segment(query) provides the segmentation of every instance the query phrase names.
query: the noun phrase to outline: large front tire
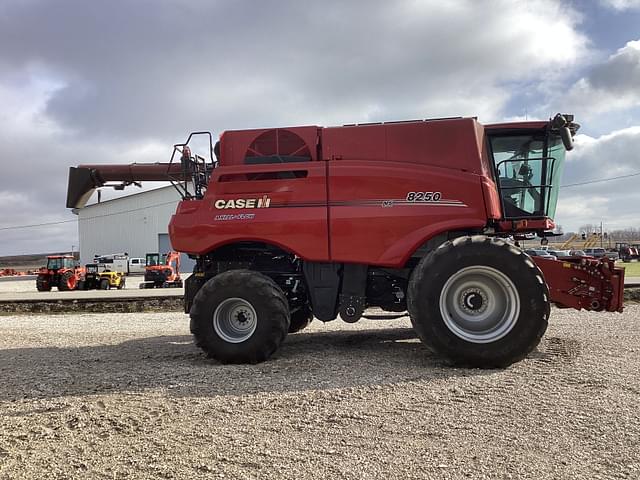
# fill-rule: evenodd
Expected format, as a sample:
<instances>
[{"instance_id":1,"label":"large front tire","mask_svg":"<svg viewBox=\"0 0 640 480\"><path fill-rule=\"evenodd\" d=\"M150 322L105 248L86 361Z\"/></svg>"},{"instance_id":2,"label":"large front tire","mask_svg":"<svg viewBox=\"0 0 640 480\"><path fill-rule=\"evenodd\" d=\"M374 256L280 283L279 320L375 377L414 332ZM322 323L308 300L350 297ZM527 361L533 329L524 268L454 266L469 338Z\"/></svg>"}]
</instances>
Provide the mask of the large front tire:
<instances>
[{"instance_id":1,"label":"large front tire","mask_svg":"<svg viewBox=\"0 0 640 480\"><path fill-rule=\"evenodd\" d=\"M260 273L246 270L231 270L220 274L207 281L194 297L190 312L192 332L196 343L208 356L224 363L258 363L266 360L275 352L286 337L290 324L290 316L288 304L284 293L272 279Z\"/></svg>"},{"instance_id":2,"label":"large front tire","mask_svg":"<svg viewBox=\"0 0 640 480\"><path fill-rule=\"evenodd\" d=\"M408 304L411 321L421 340L432 350L457 364L484 368L505 367L522 359L537 346L546 330L550 309L548 289L541 272L528 255L503 240L484 236L461 237L446 242L422 260L415 269L409 283Z\"/></svg>"}]
</instances>

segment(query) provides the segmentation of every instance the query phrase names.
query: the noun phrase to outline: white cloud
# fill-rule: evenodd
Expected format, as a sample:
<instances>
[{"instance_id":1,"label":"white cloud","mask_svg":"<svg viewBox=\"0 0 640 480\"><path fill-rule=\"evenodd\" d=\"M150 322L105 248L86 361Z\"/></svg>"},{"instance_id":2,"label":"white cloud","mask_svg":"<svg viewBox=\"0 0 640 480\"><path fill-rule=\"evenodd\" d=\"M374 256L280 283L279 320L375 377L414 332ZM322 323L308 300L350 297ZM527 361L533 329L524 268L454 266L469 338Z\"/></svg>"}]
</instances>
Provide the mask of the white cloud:
<instances>
[{"instance_id":1,"label":"white cloud","mask_svg":"<svg viewBox=\"0 0 640 480\"><path fill-rule=\"evenodd\" d=\"M640 191L638 187L640 176L634 176L615 180L561 188L556 219L567 231L575 231L583 224L599 224L602 220L609 228L640 227ZM595 138L584 135L577 135L575 149L568 154L562 185L567 185L630 175L640 172L640 126L623 129Z\"/></svg>"},{"instance_id":2,"label":"white cloud","mask_svg":"<svg viewBox=\"0 0 640 480\"><path fill-rule=\"evenodd\" d=\"M640 9L640 0L600 0L602 4L606 6L614 9L618 11L622 11L636 9Z\"/></svg>"},{"instance_id":3,"label":"white cloud","mask_svg":"<svg viewBox=\"0 0 640 480\"><path fill-rule=\"evenodd\" d=\"M581 118L593 118L604 112L625 111L640 105L640 40L630 41L622 48L610 56L603 62L594 66L584 77L580 78L570 90L566 98L556 100L562 102Z\"/></svg>"},{"instance_id":4,"label":"white cloud","mask_svg":"<svg viewBox=\"0 0 640 480\"><path fill-rule=\"evenodd\" d=\"M112 2L108 4L66 0L16 10L14 21L0 27L0 51L16 69L28 58L37 58L63 78L66 87L58 89L48 105L48 114L66 126L91 135L173 135L203 121L216 130L274 124L332 123L460 114L460 109L486 119L495 119L508 100L508 83L537 80L569 68L585 55L587 39L577 30L578 14L554 0L535 0L525 3L497 0L488 9L474 1L328 2L317 4L284 1L269 5L246 2L215 3L204 2L186 12L174 4L162 4L149 10L144 4ZM30 25L28 38L21 42L10 41L25 35L24 24ZM84 21L78 22L68 16L69 10ZM441 99L450 99L455 105L447 107ZM436 112L422 109L435 106Z\"/></svg>"}]
</instances>

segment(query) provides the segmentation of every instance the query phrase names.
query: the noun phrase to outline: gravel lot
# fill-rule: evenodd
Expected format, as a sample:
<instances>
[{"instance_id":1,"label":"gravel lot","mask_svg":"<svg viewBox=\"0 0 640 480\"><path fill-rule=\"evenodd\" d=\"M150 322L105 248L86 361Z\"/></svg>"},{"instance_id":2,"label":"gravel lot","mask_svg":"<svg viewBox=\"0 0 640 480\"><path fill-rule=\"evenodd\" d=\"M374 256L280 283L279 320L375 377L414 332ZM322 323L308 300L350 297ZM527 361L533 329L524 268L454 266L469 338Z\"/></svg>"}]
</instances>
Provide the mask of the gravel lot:
<instances>
[{"instance_id":1,"label":"gravel lot","mask_svg":"<svg viewBox=\"0 0 640 480\"><path fill-rule=\"evenodd\" d=\"M0 283L0 295L11 293L30 293L37 292L35 278L23 279L14 279L4 278ZM140 282L144 281L144 277L141 275L131 275L126 277L126 282L125 289L139 289ZM53 287L52 292L58 292L58 288ZM51 292L39 292L42 295L46 295ZM72 292L63 292L68 294L72 294Z\"/></svg>"},{"instance_id":2,"label":"gravel lot","mask_svg":"<svg viewBox=\"0 0 640 480\"><path fill-rule=\"evenodd\" d=\"M526 360L506 370L471 370L450 368L420 345L405 319L393 321L365 321L355 324L314 322L308 330L288 337L283 347L271 361L255 366L223 366L204 358L191 342L186 316L178 313L24 316L0 316L0 479L112 478L348 478L640 478L640 305L629 305L624 314L593 314L555 309L551 325L539 349Z\"/></svg>"}]
</instances>

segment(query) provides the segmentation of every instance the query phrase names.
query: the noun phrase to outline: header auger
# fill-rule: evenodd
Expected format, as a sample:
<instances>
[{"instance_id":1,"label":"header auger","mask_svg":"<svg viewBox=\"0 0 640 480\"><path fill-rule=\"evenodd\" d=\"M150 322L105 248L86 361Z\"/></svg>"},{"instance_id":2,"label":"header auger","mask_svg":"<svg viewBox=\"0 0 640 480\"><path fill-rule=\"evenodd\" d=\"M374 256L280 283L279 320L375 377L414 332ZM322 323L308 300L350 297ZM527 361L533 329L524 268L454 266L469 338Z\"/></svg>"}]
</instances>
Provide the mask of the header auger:
<instances>
[{"instance_id":1,"label":"header auger","mask_svg":"<svg viewBox=\"0 0 640 480\"><path fill-rule=\"evenodd\" d=\"M214 147L210 142L208 158L193 155L186 144L176 145L169 164L117 166L82 166L71 169L67 207L80 207L92 190L110 181L132 183L144 180L171 180L183 196L168 227L173 247L197 260L193 275L186 281L185 302L196 343L210 356L224 362L258 362L268 359L288 334L304 328L312 319L356 321L372 306L391 312L407 312L421 340L441 355L461 364L485 367L506 366L525 357L538 344L547 327L551 302L563 307L601 311L622 311L624 271L607 259L573 258L557 261L531 258L515 245L520 238L552 235L559 185L566 151L572 149L572 137L578 128L571 115L559 115L548 121L502 123L484 126L472 117L328 127L311 126L224 132Z\"/></svg>"}]
</instances>

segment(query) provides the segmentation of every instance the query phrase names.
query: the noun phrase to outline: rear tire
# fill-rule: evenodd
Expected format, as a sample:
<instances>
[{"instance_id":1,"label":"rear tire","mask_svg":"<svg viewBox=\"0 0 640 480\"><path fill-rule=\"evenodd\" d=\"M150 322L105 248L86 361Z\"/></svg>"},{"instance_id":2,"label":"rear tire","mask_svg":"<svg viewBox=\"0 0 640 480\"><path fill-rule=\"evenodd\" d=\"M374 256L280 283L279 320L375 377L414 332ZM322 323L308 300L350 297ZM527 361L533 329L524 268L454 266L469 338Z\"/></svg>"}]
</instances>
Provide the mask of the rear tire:
<instances>
[{"instance_id":1,"label":"rear tire","mask_svg":"<svg viewBox=\"0 0 640 480\"><path fill-rule=\"evenodd\" d=\"M52 287L49 281L48 277L37 276L36 283L37 291L51 291Z\"/></svg>"},{"instance_id":2,"label":"rear tire","mask_svg":"<svg viewBox=\"0 0 640 480\"><path fill-rule=\"evenodd\" d=\"M125 277L123 276L118 286L117 287L118 290L125 288L126 282Z\"/></svg>"},{"instance_id":3,"label":"rear tire","mask_svg":"<svg viewBox=\"0 0 640 480\"><path fill-rule=\"evenodd\" d=\"M191 328L196 344L210 357L224 363L257 363L267 360L278 348L285 338L289 329L290 321L289 307L284 293L272 279L260 273L246 270L230 270L213 277L202 286L194 298L190 312Z\"/></svg>"},{"instance_id":4,"label":"rear tire","mask_svg":"<svg viewBox=\"0 0 640 480\"><path fill-rule=\"evenodd\" d=\"M109 280L105 278L100 280L99 287L102 290L107 290L110 288L110 284Z\"/></svg>"},{"instance_id":5,"label":"rear tire","mask_svg":"<svg viewBox=\"0 0 640 480\"><path fill-rule=\"evenodd\" d=\"M295 333L300 331L307 327L312 321L314 317L309 307L307 306L303 306L291 314L291 318L288 333Z\"/></svg>"},{"instance_id":6,"label":"rear tire","mask_svg":"<svg viewBox=\"0 0 640 480\"><path fill-rule=\"evenodd\" d=\"M420 262L412 274L409 285L408 304L411 321L421 340L432 350L457 364L484 368L505 367L522 359L537 346L546 330L550 311L549 292L542 273L528 255L500 239L483 236L461 237L443 244Z\"/></svg>"}]
</instances>

